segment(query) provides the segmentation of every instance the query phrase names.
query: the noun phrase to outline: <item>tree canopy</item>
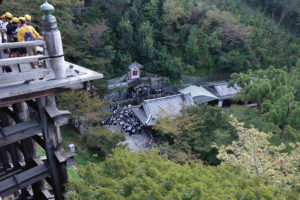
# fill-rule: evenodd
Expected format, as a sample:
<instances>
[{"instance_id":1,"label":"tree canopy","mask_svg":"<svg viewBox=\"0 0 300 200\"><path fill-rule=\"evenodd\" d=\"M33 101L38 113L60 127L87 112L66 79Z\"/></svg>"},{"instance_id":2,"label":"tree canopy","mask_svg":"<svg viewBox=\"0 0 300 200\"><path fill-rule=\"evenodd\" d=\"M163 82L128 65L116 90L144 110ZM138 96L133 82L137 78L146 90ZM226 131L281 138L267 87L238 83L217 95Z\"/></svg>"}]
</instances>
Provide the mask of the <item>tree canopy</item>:
<instances>
[{"instance_id":1,"label":"tree canopy","mask_svg":"<svg viewBox=\"0 0 300 200\"><path fill-rule=\"evenodd\" d=\"M77 16L73 16L71 9L81 4L78 0L58 1L49 1L55 6L56 10L54 14L58 19L63 40L66 59L70 61L98 71L105 74L107 78L117 76L126 72L128 64L134 61L143 64L148 71L168 76L174 79L179 79L181 74L203 76L219 73L224 74L245 71L252 69L265 69L271 65L278 69L285 65L290 69L295 65L299 56L299 17L298 0L276 1L258 1L236 0L223 1L217 0L175 0L141 0L95 1L91 7ZM0 12L10 11L16 16L22 16L26 13L31 14L33 18L33 25L41 31L41 13L38 6L44 1L36 0L8 1L4 0L1 4ZM265 16L268 14L276 17L272 18ZM285 25L283 27L275 24Z\"/></svg>"},{"instance_id":2,"label":"tree canopy","mask_svg":"<svg viewBox=\"0 0 300 200\"><path fill-rule=\"evenodd\" d=\"M294 149L289 153L286 152L286 146L283 144L276 146L271 145L268 139L272 136L263 132L260 132L253 128L245 128L243 123L238 122L235 118L231 117L232 119L231 123L235 128L237 130L239 139L237 141L233 141L231 145L218 147L219 153L217 157L223 160L223 164L228 164L235 167L241 167L245 174L249 175L251 177L259 177L266 183L271 184L276 187L277 190L280 194L299 186L300 175L299 170L299 164L300 160L299 156L300 152L300 143L295 144L291 143L289 145Z\"/></svg>"},{"instance_id":3,"label":"tree canopy","mask_svg":"<svg viewBox=\"0 0 300 200\"><path fill-rule=\"evenodd\" d=\"M272 186L267 186L261 183L258 179L252 178L248 178L243 174L236 170L228 166L223 166L213 167L196 164L186 165L180 165L168 160L165 156L159 156L157 151L154 150L148 153L131 153L128 151L120 149L116 149L111 157L109 157L99 166L90 165L86 168L80 170L80 174L81 180L70 182L69 187L71 192L69 199L88 199L115 200L128 199L144 200L146 199L153 200L157 199L174 200L205 199L209 200L216 199L278 199L275 194Z\"/></svg>"},{"instance_id":4,"label":"tree canopy","mask_svg":"<svg viewBox=\"0 0 300 200\"><path fill-rule=\"evenodd\" d=\"M265 70L250 71L246 73L236 73L232 74L232 79L229 83L229 86L235 86L235 84L241 87L242 91L237 95L236 99L245 102L246 105L249 101L257 103L258 115L264 114L265 120L270 121L277 125L281 130L280 138L284 138L285 131L286 125L295 125L294 121L300 117L300 104L295 98L299 90L297 86L297 82L293 81L298 77L296 69L295 74L289 73L281 69L275 69L273 66Z\"/></svg>"}]
</instances>

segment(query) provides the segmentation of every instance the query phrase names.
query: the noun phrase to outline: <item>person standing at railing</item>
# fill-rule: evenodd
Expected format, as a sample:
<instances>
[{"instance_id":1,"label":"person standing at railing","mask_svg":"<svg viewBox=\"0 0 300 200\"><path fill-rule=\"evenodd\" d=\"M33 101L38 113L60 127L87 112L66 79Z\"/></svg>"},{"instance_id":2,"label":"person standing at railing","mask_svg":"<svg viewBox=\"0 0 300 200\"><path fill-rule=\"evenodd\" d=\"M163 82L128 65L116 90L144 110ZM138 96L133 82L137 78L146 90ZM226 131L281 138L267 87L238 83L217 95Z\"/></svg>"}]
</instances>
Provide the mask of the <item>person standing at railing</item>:
<instances>
[{"instance_id":1,"label":"person standing at railing","mask_svg":"<svg viewBox=\"0 0 300 200\"><path fill-rule=\"evenodd\" d=\"M5 19L5 15L2 15L0 23L0 35L1 39L0 43L5 43L6 36L5 32L6 34L6 27L8 23L7 23Z\"/></svg>"},{"instance_id":2,"label":"person standing at railing","mask_svg":"<svg viewBox=\"0 0 300 200\"><path fill-rule=\"evenodd\" d=\"M0 39L1 39L0 43L6 43L7 41L7 27L11 22L12 18L12 14L8 12L7 12L1 17L2 19L0 25L0 35L1 35ZM6 50L0 50L0 59L3 59L8 58L8 51ZM12 72L11 68L8 66L0 66L3 73L4 72Z\"/></svg>"},{"instance_id":3,"label":"person standing at railing","mask_svg":"<svg viewBox=\"0 0 300 200\"><path fill-rule=\"evenodd\" d=\"M0 46L3 42L3 38L4 36L3 32L5 20L3 19L5 19L5 15L2 15L0 22ZM3 50L0 50L0 59L3 59L4 58L4 54ZM1 71L0 73L2 73Z\"/></svg>"},{"instance_id":4,"label":"person standing at railing","mask_svg":"<svg viewBox=\"0 0 300 200\"><path fill-rule=\"evenodd\" d=\"M31 23L31 16L27 14L24 16L24 17L26 21L26 25L28 26L32 26Z\"/></svg>"},{"instance_id":5,"label":"person standing at railing","mask_svg":"<svg viewBox=\"0 0 300 200\"><path fill-rule=\"evenodd\" d=\"M12 17L13 17L11 13L7 12L2 16L2 22L0 26L1 26L0 29L2 37L2 43L6 43L7 41L7 25L8 27L11 23Z\"/></svg>"},{"instance_id":6,"label":"person standing at railing","mask_svg":"<svg viewBox=\"0 0 300 200\"><path fill-rule=\"evenodd\" d=\"M7 31L8 39L9 39L8 41L13 43L14 42L18 42L18 31L20 27L19 23L19 19L15 17L13 17L12 21L12 25L7 27ZM12 56L13 57L17 57L18 49L16 48L12 48L11 50L10 48L10 53Z\"/></svg>"},{"instance_id":7,"label":"person standing at railing","mask_svg":"<svg viewBox=\"0 0 300 200\"><path fill-rule=\"evenodd\" d=\"M18 41L21 42L33 41L37 40L41 40L43 39L39 34L32 26L28 26L26 25L26 21L24 17L21 17L19 21L20 21L21 26L19 30L18 31ZM36 47L29 47L28 46L27 51L23 49L22 51L24 51L19 53L23 55L24 56L28 55L27 54L30 56L34 55ZM34 63L31 63L32 68L35 68Z\"/></svg>"}]
</instances>

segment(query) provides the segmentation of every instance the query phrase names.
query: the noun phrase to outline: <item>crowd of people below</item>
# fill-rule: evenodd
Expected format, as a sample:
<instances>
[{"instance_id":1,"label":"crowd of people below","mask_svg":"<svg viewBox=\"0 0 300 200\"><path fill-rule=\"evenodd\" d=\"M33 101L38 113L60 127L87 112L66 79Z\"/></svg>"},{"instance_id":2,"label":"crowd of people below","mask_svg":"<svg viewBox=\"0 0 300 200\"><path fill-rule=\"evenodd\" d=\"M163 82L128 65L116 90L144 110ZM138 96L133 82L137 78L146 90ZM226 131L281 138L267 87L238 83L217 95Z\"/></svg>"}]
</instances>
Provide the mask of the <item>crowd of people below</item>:
<instances>
[{"instance_id":1,"label":"crowd of people below","mask_svg":"<svg viewBox=\"0 0 300 200\"><path fill-rule=\"evenodd\" d=\"M4 43L23 42L39 40L43 39L32 25L31 22L31 16L27 14L23 17L14 17L10 12L6 12L1 18L0 23L0 45ZM31 56L36 54L36 47L28 47L26 48L15 48L3 50L0 50L0 59L18 57ZM0 66L4 72L12 72L11 68L8 66ZM35 69L34 63L31 63L31 67Z\"/></svg>"},{"instance_id":2,"label":"crowd of people below","mask_svg":"<svg viewBox=\"0 0 300 200\"><path fill-rule=\"evenodd\" d=\"M114 109L113 114L112 116L102 122L102 125L106 126L107 129L110 126L120 126L122 132L124 133L128 133L129 135L136 134L141 134L141 133L143 126L135 116L132 110L131 109L131 105L125 106L123 106L123 107L118 104Z\"/></svg>"}]
</instances>

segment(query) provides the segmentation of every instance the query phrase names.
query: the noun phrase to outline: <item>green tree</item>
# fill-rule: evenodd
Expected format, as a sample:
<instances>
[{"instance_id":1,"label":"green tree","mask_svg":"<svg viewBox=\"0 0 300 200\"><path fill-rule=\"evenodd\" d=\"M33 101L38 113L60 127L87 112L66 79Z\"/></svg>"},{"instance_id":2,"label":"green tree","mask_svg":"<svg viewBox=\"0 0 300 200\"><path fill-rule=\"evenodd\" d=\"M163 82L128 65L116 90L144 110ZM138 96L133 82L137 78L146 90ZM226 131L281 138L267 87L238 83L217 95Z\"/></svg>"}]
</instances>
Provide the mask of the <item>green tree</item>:
<instances>
[{"instance_id":1,"label":"green tree","mask_svg":"<svg viewBox=\"0 0 300 200\"><path fill-rule=\"evenodd\" d=\"M85 128L89 128L96 124L100 123L104 118L110 114L104 110L105 103L101 102L99 98L95 93L91 93L87 91L82 90L78 91L74 91L63 93L58 96L57 95L57 100L59 107L59 108L71 111L72 113L72 118L77 118L78 122L82 122Z\"/></svg>"},{"instance_id":2,"label":"green tree","mask_svg":"<svg viewBox=\"0 0 300 200\"><path fill-rule=\"evenodd\" d=\"M98 166L93 165L80 169L80 175L81 179L77 181L72 181L69 185L70 194L69 199L90 199L113 200L123 200L127 199L146 200L203 199L209 200L220 199L279 199L274 192L272 186L263 184L257 179L249 178L244 174L240 173L239 171L227 166L222 166L214 167L197 164L185 165L179 165L167 160L165 156L159 156L157 151L152 151L148 153L130 152L126 150L116 149L113 154Z\"/></svg>"},{"instance_id":3,"label":"green tree","mask_svg":"<svg viewBox=\"0 0 300 200\"><path fill-rule=\"evenodd\" d=\"M291 83L295 90L295 97L297 101L300 101L300 59L298 59L298 61L295 67L292 68L291 73L292 77L291 79Z\"/></svg>"},{"instance_id":4,"label":"green tree","mask_svg":"<svg viewBox=\"0 0 300 200\"><path fill-rule=\"evenodd\" d=\"M145 63L151 62L152 58L153 59L155 51L154 45L153 32L153 28L147 20L146 22L142 23L139 28L137 37L136 46L137 54L138 54L140 59Z\"/></svg>"},{"instance_id":5,"label":"green tree","mask_svg":"<svg viewBox=\"0 0 300 200\"><path fill-rule=\"evenodd\" d=\"M42 0L3 0L1 4L0 11L0 13L10 12L15 16L20 17L18 16L23 16L26 14L30 14L32 17L32 21L34 26L37 26L38 30L42 31L41 30L41 18L43 14L40 10L40 6L45 2ZM64 26L74 19L71 9L81 4L79 0L65 0L63 1L53 0L48 2L55 6L55 10L54 14L56 17L58 21L60 28L62 25Z\"/></svg>"},{"instance_id":6,"label":"green tree","mask_svg":"<svg viewBox=\"0 0 300 200\"><path fill-rule=\"evenodd\" d=\"M263 106L266 111L264 115L266 119L266 120L271 121L278 126L281 130L280 138L284 140L285 130L286 126L291 123L291 122L300 118L300 102L295 101L295 96L291 92L289 93L284 95L272 104L269 100L265 102L264 102Z\"/></svg>"},{"instance_id":7,"label":"green tree","mask_svg":"<svg viewBox=\"0 0 300 200\"><path fill-rule=\"evenodd\" d=\"M297 11L299 12L300 2L299 0L274 0L274 4L275 3L280 5L282 9L281 10L280 18L278 22L278 25L280 25L286 16L287 16L291 13L296 12L294 11L298 12Z\"/></svg>"},{"instance_id":8,"label":"green tree","mask_svg":"<svg viewBox=\"0 0 300 200\"><path fill-rule=\"evenodd\" d=\"M200 159L204 162L213 165L219 164L219 161L216 157L217 153L217 149L212 147L213 142L219 144L217 145L228 144L233 140L236 139L236 134L232 127L228 122L227 117L224 113L222 113L220 108L210 106L206 105L202 105L201 107L194 106L184 109L181 115L174 118L165 118L160 120L154 128L155 128L161 142L159 149L163 152L168 154L170 158L174 158L176 162L183 163L191 160Z\"/></svg>"},{"instance_id":9,"label":"green tree","mask_svg":"<svg viewBox=\"0 0 300 200\"><path fill-rule=\"evenodd\" d=\"M118 146L120 142L126 141L125 140L125 136L123 133L116 131L118 132L112 132L112 131L105 128L106 127L101 127L97 126L97 127L90 128L87 134L85 135L86 143L88 147L91 151L99 154L100 155L105 156L113 152L111 151Z\"/></svg>"},{"instance_id":10,"label":"green tree","mask_svg":"<svg viewBox=\"0 0 300 200\"><path fill-rule=\"evenodd\" d=\"M189 35L187 39L185 50L186 56L185 61L186 59L187 63L193 65L197 65L197 62L200 56L203 56L199 54L199 46L198 42L199 42L197 35L198 35L197 31L195 28L191 30Z\"/></svg>"},{"instance_id":11,"label":"green tree","mask_svg":"<svg viewBox=\"0 0 300 200\"><path fill-rule=\"evenodd\" d=\"M190 15L188 8L188 6L189 2L186 0L166 0L164 3L164 18L167 23L171 25L175 23L176 23L179 18L185 17Z\"/></svg>"},{"instance_id":12,"label":"green tree","mask_svg":"<svg viewBox=\"0 0 300 200\"><path fill-rule=\"evenodd\" d=\"M131 23L131 22L128 18L124 17L120 20L120 21L117 26L117 30L116 33L119 40L118 41L117 48L123 51L127 50L129 53L133 46L133 35L134 31L132 26Z\"/></svg>"},{"instance_id":13,"label":"green tree","mask_svg":"<svg viewBox=\"0 0 300 200\"><path fill-rule=\"evenodd\" d=\"M290 153L283 152L287 147L283 144L276 146L271 145L268 139L272 136L263 132L260 132L253 128L245 128L243 123L238 122L235 118L231 117L231 122L237 131L239 137L238 141L233 141L231 145L218 147L219 151L218 158L222 159L224 164L228 164L234 167L240 167L244 173L250 177L260 177L265 183L274 185L279 193L283 193L295 187L299 186L300 173L299 172L299 157L300 143L294 144L290 143L290 145L294 150Z\"/></svg>"},{"instance_id":14,"label":"green tree","mask_svg":"<svg viewBox=\"0 0 300 200\"><path fill-rule=\"evenodd\" d=\"M145 20L149 21L150 22L152 23L150 24L157 24L159 19L159 0L151 0L143 6L144 16L145 14Z\"/></svg>"},{"instance_id":15,"label":"green tree","mask_svg":"<svg viewBox=\"0 0 300 200\"><path fill-rule=\"evenodd\" d=\"M273 67L271 67L266 70L248 71L248 73L242 73L238 74L236 73L232 74L232 78L230 82L229 81L229 86L233 86L236 85L242 88L242 91L238 94L237 99L243 101L246 105L249 101L257 103L258 115L261 115L263 112L262 108L263 103L267 100L273 102L283 95L287 94L291 89L288 83L288 74L284 70L280 69L276 69Z\"/></svg>"}]
</instances>

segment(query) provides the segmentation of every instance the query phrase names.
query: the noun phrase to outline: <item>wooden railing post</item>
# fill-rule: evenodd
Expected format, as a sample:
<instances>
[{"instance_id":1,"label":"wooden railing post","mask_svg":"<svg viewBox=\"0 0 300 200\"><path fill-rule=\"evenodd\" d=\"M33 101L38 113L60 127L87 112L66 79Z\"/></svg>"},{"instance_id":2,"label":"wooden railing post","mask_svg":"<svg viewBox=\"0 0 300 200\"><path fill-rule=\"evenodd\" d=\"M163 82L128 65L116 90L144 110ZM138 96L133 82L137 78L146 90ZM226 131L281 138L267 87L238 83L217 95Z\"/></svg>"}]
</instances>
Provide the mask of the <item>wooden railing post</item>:
<instances>
[{"instance_id":1,"label":"wooden railing post","mask_svg":"<svg viewBox=\"0 0 300 200\"><path fill-rule=\"evenodd\" d=\"M47 45L49 55L51 59L50 60L51 65L53 70L55 74L56 79L62 79L66 78L66 70L64 67L64 56L62 43L61 36L60 32L57 27L57 22L55 16L52 15L54 9L55 8L46 1L41 7L41 9L44 13L45 14L42 19L43 27L43 36L45 41Z\"/></svg>"}]
</instances>

